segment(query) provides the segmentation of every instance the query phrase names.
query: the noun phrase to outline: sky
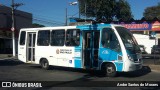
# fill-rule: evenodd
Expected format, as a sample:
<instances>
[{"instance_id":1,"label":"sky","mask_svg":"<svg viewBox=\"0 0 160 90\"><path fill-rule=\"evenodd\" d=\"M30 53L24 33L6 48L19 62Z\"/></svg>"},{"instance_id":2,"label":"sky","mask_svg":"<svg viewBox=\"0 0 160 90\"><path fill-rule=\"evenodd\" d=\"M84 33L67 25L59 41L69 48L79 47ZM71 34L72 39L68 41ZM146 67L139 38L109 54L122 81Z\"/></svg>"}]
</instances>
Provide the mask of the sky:
<instances>
[{"instance_id":1,"label":"sky","mask_svg":"<svg viewBox=\"0 0 160 90\"><path fill-rule=\"evenodd\" d=\"M16 9L21 10L23 11L32 13L34 19L39 19L43 21L42 22L43 23L47 25L47 26L51 26L53 24L61 25L65 23L65 15L66 15L65 11L67 7L67 16L70 17L75 16L73 17L78 17L78 13L79 9L78 10L78 5L76 5L70 6L69 3L71 2L78 1L76 0L14 0L15 3L21 3L25 4L21 6ZM132 13L134 17L134 19L141 19L143 16L144 9L147 7L153 6L157 5L160 0L127 0L129 3L130 4ZM0 4L2 5L9 6L9 8L11 4L11 0L0 0ZM44 21L46 21L48 22L43 22ZM33 21L36 22L36 20Z\"/></svg>"}]
</instances>

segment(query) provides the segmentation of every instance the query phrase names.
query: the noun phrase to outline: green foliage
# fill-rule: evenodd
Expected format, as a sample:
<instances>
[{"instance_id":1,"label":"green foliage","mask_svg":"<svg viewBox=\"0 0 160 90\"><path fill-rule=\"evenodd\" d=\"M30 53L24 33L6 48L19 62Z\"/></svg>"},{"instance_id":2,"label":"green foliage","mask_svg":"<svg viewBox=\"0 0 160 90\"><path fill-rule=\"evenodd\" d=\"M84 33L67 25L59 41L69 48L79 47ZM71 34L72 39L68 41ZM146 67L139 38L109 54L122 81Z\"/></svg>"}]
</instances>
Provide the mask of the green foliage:
<instances>
[{"instance_id":1,"label":"green foliage","mask_svg":"<svg viewBox=\"0 0 160 90\"><path fill-rule=\"evenodd\" d=\"M154 20L152 19L156 18L160 19L160 4L159 2L157 6L155 6L147 7L144 12L143 15L144 16L146 20Z\"/></svg>"},{"instance_id":2,"label":"green foliage","mask_svg":"<svg viewBox=\"0 0 160 90\"><path fill-rule=\"evenodd\" d=\"M121 20L127 21L133 18L133 15L132 15L130 6L128 2L124 0L118 0L120 1L116 3L118 4L116 4L118 8L116 11L117 11L116 15L118 19L123 19Z\"/></svg>"},{"instance_id":3,"label":"green foliage","mask_svg":"<svg viewBox=\"0 0 160 90\"><path fill-rule=\"evenodd\" d=\"M89 17L92 17L96 19L97 20L102 19L100 20L110 21L114 19L118 20L121 19L125 21L129 20L134 17L132 16L129 3L125 0L117 0L119 1L115 0L78 0L80 5L80 11L81 15ZM86 7L86 14L85 11L85 5Z\"/></svg>"}]
</instances>

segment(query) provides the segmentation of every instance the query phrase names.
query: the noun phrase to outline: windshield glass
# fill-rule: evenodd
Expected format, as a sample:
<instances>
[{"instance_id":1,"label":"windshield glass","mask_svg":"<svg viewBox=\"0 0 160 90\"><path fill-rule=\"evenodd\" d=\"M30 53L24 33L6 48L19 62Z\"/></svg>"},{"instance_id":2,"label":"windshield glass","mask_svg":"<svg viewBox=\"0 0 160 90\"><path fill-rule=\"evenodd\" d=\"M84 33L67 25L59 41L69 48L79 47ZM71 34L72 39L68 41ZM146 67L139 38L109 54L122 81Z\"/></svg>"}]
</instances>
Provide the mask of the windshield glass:
<instances>
[{"instance_id":1,"label":"windshield glass","mask_svg":"<svg viewBox=\"0 0 160 90\"><path fill-rule=\"evenodd\" d=\"M129 53L139 53L140 52L140 48L139 48L138 44L133 36L129 31L129 30L123 27L115 27L121 38L127 50L131 52Z\"/></svg>"},{"instance_id":2,"label":"windshield glass","mask_svg":"<svg viewBox=\"0 0 160 90\"><path fill-rule=\"evenodd\" d=\"M120 52L121 50L119 42L116 35L115 35L114 31L110 28L104 28L102 31L102 44L104 48L107 48L117 52Z\"/></svg>"}]
</instances>

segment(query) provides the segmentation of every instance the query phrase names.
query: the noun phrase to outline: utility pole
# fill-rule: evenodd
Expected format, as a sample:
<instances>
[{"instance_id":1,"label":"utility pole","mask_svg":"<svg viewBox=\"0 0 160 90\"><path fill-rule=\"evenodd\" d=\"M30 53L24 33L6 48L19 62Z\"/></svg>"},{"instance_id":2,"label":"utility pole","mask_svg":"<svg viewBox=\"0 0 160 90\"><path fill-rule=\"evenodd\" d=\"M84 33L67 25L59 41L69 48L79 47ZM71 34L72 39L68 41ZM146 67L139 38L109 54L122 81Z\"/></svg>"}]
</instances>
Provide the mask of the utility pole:
<instances>
[{"instance_id":1,"label":"utility pole","mask_svg":"<svg viewBox=\"0 0 160 90\"><path fill-rule=\"evenodd\" d=\"M11 27L12 33L12 38L13 50L13 55L14 57L16 52L15 51L15 24L14 11L14 0L12 0L12 6L11 4L12 10L12 29Z\"/></svg>"},{"instance_id":2,"label":"utility pole","mask_svg":"<svg viewBox=\"0 0 160 90\"><path fill-rule=\"evenodd\" d=\"M86 23L87 14L86 8L87 10L87 3L86 5L87 2L85 0L85 21Z\"/></svg>"},{"instance_id":3,"label":"utility pole","mask_svg":"<svg viewBox=\"0 0 160 90\"><path fill-rule=\"evenodd\" d=\"M15 19L14 15L15 9L19 6L24 5L21 3L14 3L14 0L12 0L11 9L12 7L12 28L11 29L12 33L12 37L13 51L13 56L17 55L16 54L15 49Z\"/></svg>"},{"instance_id":4,"label":"utility pole","mask_svg":"<svg viewBox=\"0 0 160 90\"><path fill-rule=\"evenodd\" d=\"M67 1L66 7L66 11L65 22L66 27L67 25L68 13L68 8L67 10L68 3ZM72 6L73 5L77 5L79 3L77 2L71 2L68 4ZM80 19L80 15L79 13L79 17Z\"/></svg>"},{"instance_id":5,"label":"utility pole","mask_svg":"<svg viewBox=\"0 0 160 90\"><path fill-rule=\"evenodd\" d=\"M79 13L79 18L80 20L80 15L81 11L80 7L80 3L78 3Z\"/></svg>"},{"instance_id":6,"label":"utility pole","mask_svg":"<svg viewBox=\"0 0 160 90\"><path fill-rule=\"evenodd\" d=\"M68 16L67 18L68 11L66 6L65 14L66 13L65 20L65 24L67 27L67 22Z\"/></svg>"}]
</instances>

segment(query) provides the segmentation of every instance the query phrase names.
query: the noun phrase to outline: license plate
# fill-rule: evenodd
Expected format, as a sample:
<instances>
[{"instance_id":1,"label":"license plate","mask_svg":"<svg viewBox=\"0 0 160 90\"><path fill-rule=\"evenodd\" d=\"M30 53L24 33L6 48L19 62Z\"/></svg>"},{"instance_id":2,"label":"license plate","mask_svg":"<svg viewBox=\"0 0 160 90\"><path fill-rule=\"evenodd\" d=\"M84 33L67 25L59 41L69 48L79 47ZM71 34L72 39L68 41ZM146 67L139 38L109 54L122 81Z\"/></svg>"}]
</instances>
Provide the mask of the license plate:
<instances>
[{"instance_id":1,"label":"license plate","mask_svg":"<svg viewBox=\"0 0 160 90\"><path fill-rule=\"evenodd\" d=\"M142 57L141 54L137 54L137 59L138 59Z\"/></svg>"}]
</instances>

